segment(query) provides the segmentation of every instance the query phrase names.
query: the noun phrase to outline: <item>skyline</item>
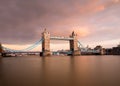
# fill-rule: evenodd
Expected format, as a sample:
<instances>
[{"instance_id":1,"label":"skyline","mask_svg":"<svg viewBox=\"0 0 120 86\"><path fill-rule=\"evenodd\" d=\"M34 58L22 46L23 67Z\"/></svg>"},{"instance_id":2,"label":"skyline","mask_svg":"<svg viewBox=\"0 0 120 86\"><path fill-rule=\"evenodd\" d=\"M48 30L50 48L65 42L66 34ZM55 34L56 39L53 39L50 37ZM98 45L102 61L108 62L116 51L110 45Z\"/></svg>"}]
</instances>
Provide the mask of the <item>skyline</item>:
<instances>
[{"instance_id":1,"label":"skyline","mask_svg":"<svg viewBox=\"0 0 120 86\"><path fill-rule=\"evenodd\" d=\"M120 34L119 36L120 28L120 11L119 13L120 7L120 0L75 0L77 1L71 0L65 0L67 1L61 0L50 0L52 1L46 0L31 0L27 1L21 0L0 0L0 13L1 11L0 18L0 42L11 48L17 47L22 48L22 46L28 46L41 38L41 34L45 27L51 34L52 35L59 36L63 36L67 37L74 31L77 33L79 41L85 46L89 45L90 47L94 47L97 45L101 45L104 47L109 47L116 46L120 41ZM58 44L57 45L63 46L63 44L68 45L66 42L57 42ZM51 46L57 47L52 44L55 43L56 42L52 42Z\"/></svg>"}]
</instances>

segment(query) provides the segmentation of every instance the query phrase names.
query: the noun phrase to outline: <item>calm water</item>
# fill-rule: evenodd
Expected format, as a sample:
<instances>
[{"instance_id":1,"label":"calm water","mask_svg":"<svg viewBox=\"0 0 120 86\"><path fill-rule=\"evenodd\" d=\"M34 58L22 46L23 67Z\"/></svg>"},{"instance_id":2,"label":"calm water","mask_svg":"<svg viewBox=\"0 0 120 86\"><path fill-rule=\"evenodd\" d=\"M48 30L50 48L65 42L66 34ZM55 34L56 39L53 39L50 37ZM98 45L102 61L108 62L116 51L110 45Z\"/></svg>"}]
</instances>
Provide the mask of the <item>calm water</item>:
<instances>
[{"instance_id":1,"label":"calm water","mask_svg":"<svg viewBox=\"0 0 120 86\"><path fill-rule=\"evenodd\" d=\"M0 86L120 86L120 56L79 56L75 57L63 56L57 56L47 57L43 58L38 56L28 56L24 57L14 57L4 58L0 58Z\"/></svg>"}]
</instances>

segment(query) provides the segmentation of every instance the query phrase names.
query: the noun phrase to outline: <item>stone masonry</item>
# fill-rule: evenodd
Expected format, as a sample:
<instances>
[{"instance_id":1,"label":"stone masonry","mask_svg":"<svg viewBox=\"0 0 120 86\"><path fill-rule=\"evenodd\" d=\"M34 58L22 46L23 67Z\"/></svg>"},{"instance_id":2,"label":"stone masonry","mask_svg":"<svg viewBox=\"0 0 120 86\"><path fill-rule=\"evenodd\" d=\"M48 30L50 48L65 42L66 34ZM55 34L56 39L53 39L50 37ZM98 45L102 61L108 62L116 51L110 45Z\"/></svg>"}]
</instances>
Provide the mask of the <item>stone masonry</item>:
<instances>
[{"instance_id":1,"label":"stone masonry","mask_svg":"<svg viewBox=\"0 0 120 86\"><path fill-rule=\"evenodd\" d=\"M46 31L46 28L42 34L43 41L42 44L42 56L47 56L51 55L50 48L50 33Z\"/></svg>"},{"instance_id":2,"label":"stone masonry","mask_svg":"<svg viewBox=\"0 0 120 86\"><path fill-rule=\"evenodd\" d=\"M71 36L70 37L74 39L72 40L70 40L70 49L72 52L73 57L74 56L82 54L81 53L78 47L78 45L77 34L73 33L75 32L73 31Z\"/></svg>"}]
</instances>

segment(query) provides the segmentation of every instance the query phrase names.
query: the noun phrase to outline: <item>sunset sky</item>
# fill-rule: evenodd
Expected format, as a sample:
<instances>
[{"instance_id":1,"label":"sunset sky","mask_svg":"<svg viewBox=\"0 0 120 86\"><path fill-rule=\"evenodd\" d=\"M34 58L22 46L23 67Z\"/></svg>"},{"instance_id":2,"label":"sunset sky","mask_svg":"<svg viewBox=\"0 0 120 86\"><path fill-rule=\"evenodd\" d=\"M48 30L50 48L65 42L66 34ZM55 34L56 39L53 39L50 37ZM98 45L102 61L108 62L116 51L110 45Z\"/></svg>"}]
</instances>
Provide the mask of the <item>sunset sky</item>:
<instances>
[{"instance_id":1,"label":"sunset sky","mask_svg":"<svg viewBox=\"0 0 120 86\"><path fill-rule=\"evenodd\" d=\"M89 45L90 47L94 47L97 45L101 45L104 47L112 47L117 45L120 41L120 0L0 0L0 42L6 46L10 48L17 48L19 49L28 46L41 38L41 34L45 28L50 32L52 36L64 36L68 37L72 32L73 30L77 33L79 41L85 46ZM53 49L61 47L65 47L66 44L68 48L68 43L64 42L52 42L51 44ZM57 47L55 46L60 45ZM53 44L57 43L56 44L56 45Z\"/></svg>"}]
</instances>

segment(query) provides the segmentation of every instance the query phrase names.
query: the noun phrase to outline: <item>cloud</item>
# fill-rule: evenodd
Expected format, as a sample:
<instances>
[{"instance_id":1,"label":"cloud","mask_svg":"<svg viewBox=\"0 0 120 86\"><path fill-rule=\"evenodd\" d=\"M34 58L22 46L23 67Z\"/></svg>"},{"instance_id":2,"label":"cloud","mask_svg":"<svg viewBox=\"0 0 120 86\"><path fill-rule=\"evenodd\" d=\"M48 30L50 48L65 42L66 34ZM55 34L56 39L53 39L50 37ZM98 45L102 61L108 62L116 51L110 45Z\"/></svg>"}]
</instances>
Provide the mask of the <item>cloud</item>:
<instances>
[{"instance_id":1,"label":"cloud","mask_svg":"<svg viewBox=\"0 0 120 86\"><path fill-rule=\"evenodd\" d=\"M118 0L0 0L0 42L8 44L27 44L32 43L37 40L40 39L42 31L45 27L53 36L69 36L73 30L78 34L78 38L79 38L84 41L87 39L92 40L90 39L98 40L99 38L103 39L105 37L100 35L102 33L105 33L101 35L109 34L109 29L109 24L116 28L120 27L118 22L119 22L120 15L116 15L120 13L119 11L119 7L120 1ZM111 38L115 38L120 36L116 35L116 33L118 32L114 32ZM107 27L101 31L102 32L100 34L98 30L102 28L103 27ZM112 33L111 31L115 29L113 27L110 31ZM113 20L115 21L115 25L112 21ZM106 29L108 29L107 33ZM112 14L113 18L111 16ZM113 17L116 16L116 18ZM109 23L109 22L111 22L113 23Z\"/></svg>"}]
</instances>

